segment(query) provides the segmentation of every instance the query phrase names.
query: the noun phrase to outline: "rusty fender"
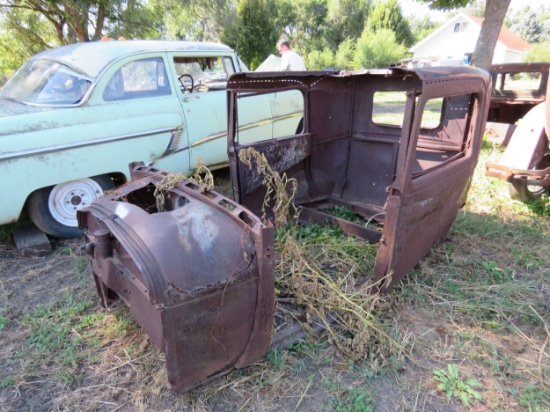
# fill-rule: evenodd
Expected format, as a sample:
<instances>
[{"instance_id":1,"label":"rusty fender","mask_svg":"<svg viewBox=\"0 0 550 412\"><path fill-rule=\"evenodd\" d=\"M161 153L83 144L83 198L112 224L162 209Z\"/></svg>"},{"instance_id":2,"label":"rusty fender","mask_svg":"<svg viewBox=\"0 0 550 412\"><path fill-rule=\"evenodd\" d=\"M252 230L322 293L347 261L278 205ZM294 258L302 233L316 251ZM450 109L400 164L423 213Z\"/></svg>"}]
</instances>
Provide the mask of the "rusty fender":
<instances>
[{"instance_id":1,"label":"rusty fender","mask_svg":"<svg viewBox=\"0 0 550 412\"><path fill-rule=\"evenodd\" d=\"M141 177L109 193L78 214L79 224L87 229L87 253L92 256L92 267L97 288L103 306L108 307L119 297L129 306L134 318L152 340L165 354L170 388L178 392L185 391L231 370L253 363L265 354L271 343L274 309L273 226L266 226L245 208L216 192L201 193L198 184L187 179L154 194L157 185L168 173L137 165L131 174Z\"/></svg>"}]
</instances>

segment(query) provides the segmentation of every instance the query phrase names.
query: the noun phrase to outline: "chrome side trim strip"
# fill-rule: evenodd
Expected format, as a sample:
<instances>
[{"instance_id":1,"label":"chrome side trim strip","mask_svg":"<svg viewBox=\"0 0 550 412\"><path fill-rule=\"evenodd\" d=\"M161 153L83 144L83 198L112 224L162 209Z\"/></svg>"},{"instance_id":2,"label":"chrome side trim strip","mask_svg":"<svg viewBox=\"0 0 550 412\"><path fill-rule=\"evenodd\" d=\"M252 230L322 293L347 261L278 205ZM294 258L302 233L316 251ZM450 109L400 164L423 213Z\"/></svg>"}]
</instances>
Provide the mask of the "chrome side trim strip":
<instances>
[{"instance_id":1,"label":"chrome side trim strip","mask_svg":"<svg viewBox=\"0 0 550 412\"><path fill-rule=\"evenodd\" d=\"M153 135L161 133L173 132L176 128L172 127L170 128L157 129L144 132L122 135L96 139L79 142L48 147L36 149L32 149L16 152L12 152L0 155L0 161L11 160L19 158L46 154L58 152L71 149L97 145L116 141L120 141Z\"/></svg>"},{"instance_id":2,"label":"chrome side trim strip","mask_svg":"<svg viewBox=\"0 0 550 412\"><path fill-rule=\"evenodd\" d=\"M303 112L297 112L281 116L274 119L267 119L239 127L238 132L248 130L257 127L263 126L290 118L303 116ZM195 147L200 145L222 137L227 136L227 132L222 132L215 134L199 140L191 144L191 147Z\"/></svg>"}]
</instances>

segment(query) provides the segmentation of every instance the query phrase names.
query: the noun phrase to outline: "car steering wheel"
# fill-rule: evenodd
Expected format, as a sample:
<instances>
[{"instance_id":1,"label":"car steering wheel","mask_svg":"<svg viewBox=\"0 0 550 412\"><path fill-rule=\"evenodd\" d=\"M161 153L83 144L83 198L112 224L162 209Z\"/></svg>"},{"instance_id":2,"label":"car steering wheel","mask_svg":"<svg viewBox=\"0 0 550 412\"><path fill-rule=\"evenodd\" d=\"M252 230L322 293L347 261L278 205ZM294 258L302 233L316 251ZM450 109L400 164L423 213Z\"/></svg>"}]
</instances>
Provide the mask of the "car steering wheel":
<instances>
[{"instance_id":1,"label":"car steering wheel","mask_svg":"<svg viewBox=\"0 0 550 412\"><path fill-rule=\"evenodd\" d=\"M178 77L178 79L183 89L187 92L192 93L193 91L194 85L194 81L192 76L188 74L183 74ZM190 82L190 86L189 88L189 84Z\"/></svg>"}]
</instances>

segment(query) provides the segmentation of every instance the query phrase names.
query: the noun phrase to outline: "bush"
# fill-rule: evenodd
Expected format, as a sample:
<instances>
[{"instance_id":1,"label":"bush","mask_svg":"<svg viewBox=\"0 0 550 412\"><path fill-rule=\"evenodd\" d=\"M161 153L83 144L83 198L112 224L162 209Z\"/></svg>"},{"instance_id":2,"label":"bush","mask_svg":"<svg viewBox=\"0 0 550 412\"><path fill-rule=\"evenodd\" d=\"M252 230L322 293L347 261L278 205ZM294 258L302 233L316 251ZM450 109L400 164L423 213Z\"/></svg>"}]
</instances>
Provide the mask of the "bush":
<instances>
[{"instance_id":1,"label":"bush","mask_svg":"<svg viewBox=\"0 0 550 412\"><path fill-rule=\"evenodd\" d=\"M327 68L334 67L335 65L335 58L333 53L329 49L325 49L321 52L317 51L313 51L308 54L307 59L306 66L308 70L319 70Z\"/></svg>"},{"instance_id":2,"label":"bush","mask_svg":"<svg viewBox=\"0 0 550 412\"><path fill-rule=\"evenodd\" d=\"M336 54L336 67L343 69L353 69L353 58L355 51L355 40L351 38L347 38L345 41L340 44L338 50Z\"/></svg>"},{"instance_id":3,"label":"bush","mask_svg":"<svg viewBox=\"0 0 550 412\"><path fill-rule=\"evenodd\" d=\"M392 30L386 29L382 29L375 32L366 29L359 39L354 57L354 67L358 69L361 68L384 68L391 64L399 62L399 60L405 57L407 53L406 47L397 43L395 34Z\"/></svg>"},{"instance_id":4,"label":"bush","mask_svg":"<svg viewBox=\"0 0 550 412\"><path fill-rule=\"evenodd\" d=\"M550 42L546 42L534 45L533 45L525 57L523 62L550 62Z\"/></svg>"}]
</instances>

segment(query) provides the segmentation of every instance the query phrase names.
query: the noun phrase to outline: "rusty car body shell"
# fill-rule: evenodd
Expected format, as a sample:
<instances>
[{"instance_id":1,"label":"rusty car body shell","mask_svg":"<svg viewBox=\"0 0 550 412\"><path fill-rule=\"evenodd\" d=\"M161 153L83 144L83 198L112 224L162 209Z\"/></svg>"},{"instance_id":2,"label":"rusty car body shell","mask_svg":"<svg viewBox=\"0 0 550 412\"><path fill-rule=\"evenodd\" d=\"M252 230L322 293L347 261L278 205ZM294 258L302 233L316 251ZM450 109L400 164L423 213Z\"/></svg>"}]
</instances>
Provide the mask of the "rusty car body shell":
<instances>
[{"instance_id":1,"label":"rusty car body shell","mask_svg":"<svg viewBox=\"0 0 550 412\"><path fill-rule=\"evenodd\" d=\"M376 265L371 281L375 283L385 279L380 288L385 291L412 269L433 245L444 239L459 209L464 205L482 142L489 102L491 80L486 71L462 67L442 67L438 68L381 70L336 73L245 73L232 76L228 82L229 102L229 155L235 200L256 214L260 214L266 192L256 168L249 168L239 158L240 152L251 147L265 156L272 169L298 180L296 203L302 207L301 218L306 221L321 221L329 216L324 211L328 206L345 206L365 218L367 223L375 219L383 225L382 231L357 225L340 225L349 232L375 243L380 242ZM293 89L300 90L304 97L305 116L303 133L271 140L257 138L258 143L242 144L238 141L239 105L250 96ZM398 91L407 97L401 126L383 124L373 121L374 97L380 91ZM436 127L426 128L420 126L427 102L442 98L441 116Z\"/></svg>"},{"instance_id":2,"label":"rusty car body shell","mask_svg":"<svg viewBox=\"0 0 550 412\"><path fill-rule=\"evenodd\" d=\"M155 186L169 174L138 164L132 170L133 180L106 195L78 213L79 225L88 228L86 250L92 257L92 269L103 307L108 307L119 297L130 307L133 317L165 354L170 388L176 391L184 391L237 367L243 367L262 357L270 346L274 309L273 246L273 227L263 225L259 219L236 203L213 191L203 196L196 182L184 180L158 194L162 198L163 208L158 207Z\"/></svg>"},{"instance_id":3,"label":"rusty car body shell","mask_svg":"<svg viewBox=\"0 0 550 412\"><path fill-rule=\"evenodd\" d=\"M486 175L504 180L510 183L510 193L512 197L516 197L523 201L535 200L545 193L550 193L550 105L547 101L543 101L530 109L519 122L510 139L503 155L498 163L490 163L486 165ZM546 79L550 73L550 62L546 67ZM546 83L547 90L546 97L550 92L550 83Z\"/></svg>"},{"instance_id":4,"label":"rusty car body shell","mask_svg":"<svg viewBox=\"0 0 550 412\"><path fill-rule=\"evenodd\" d=\"M505 64L492 65L489 70L493 81L490 107L488 117L489 122L515 123L526 115L535 106L545 101L550 67L550 63L503 63ZM528 75L533 76L539 79L538 84L532 88L522 88L516 87L512 88L506 84L508 78L516 75Z\"/></svg>"},{"instance_id":5,"label":"rusty car body shell","mask_svg":"<svg viewBox=\"0 0 550 412\"><path fill-rule=\"evenodd\" d=\"M516 123L521 119L532 109L546 100L550 63L539 62L541 63L505 63L491 66L489 70L492 78L492 92L487 124L487 135L490 140L507 146L516 128ZM517 77L531 78L531 80L523 83L513 82Z\"/></svg>"},{"instance_id":6,"label":"rusty car body shell","mask_svg":"<svg viewBox=\"0 0 550 412\"><path fill-rule=\"evenodd\" d=\"M200 185L190 180L174 180L173 175L139 164L132 167L132 180L78 212L79 226L85 227L96 285L104 306L109 307L118 296L129 306L136 320L166 356L169 384L174 391L186 391L233 368L247 365L263 356L270 347L282 347L300 335L301 327L295 322L274 333L275 290L274 281L274 226L259 220L266 190L260 174L239 161L239 152L250 147L265 155L273 169L298 180L297 204L301 207L300 219L318 223L330 217L348 233L380 245L372 281L380 281L380 289L387 290L416 265L430 247L445 237L466 197L478 157L488 109L490 78L486 72L470 68L456 67L409 70L398 69L344 73L323 72L257 73L231 76L228 85L228 148L235 201L212 191L201 191ZM294 89L304 100L304 122L295 135L264 139L249 128L241 128L260 142L238 143L238 123L239 99ZM398 126L373 122L373 96L378 92L397 91L405 100L403 121ZM325 207L341 205L381 225L381 230L330 216ZM423 127L422 118L428 102L442 98L436 126Z\"/></svg>"}]
</instances>

